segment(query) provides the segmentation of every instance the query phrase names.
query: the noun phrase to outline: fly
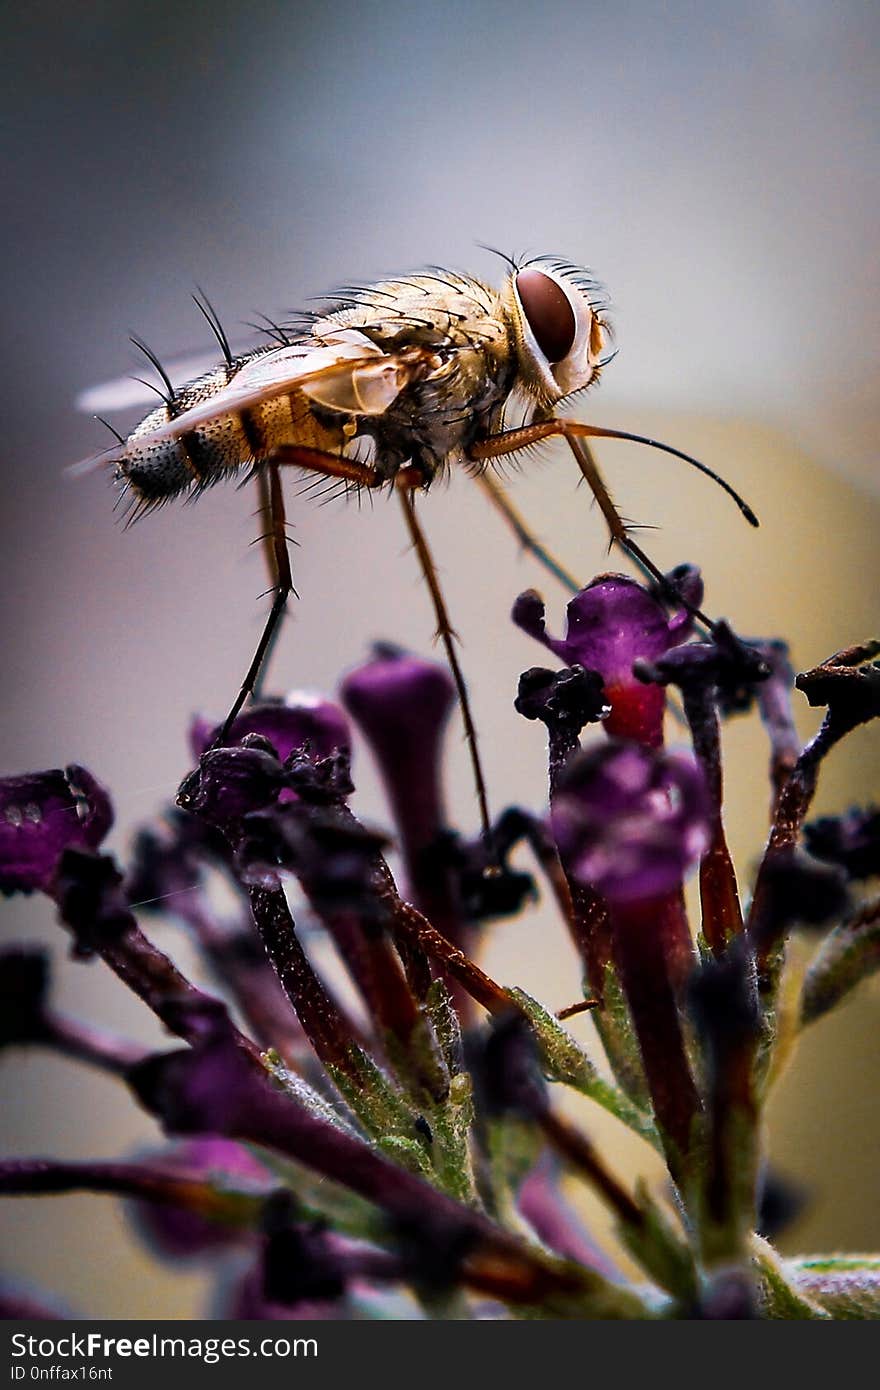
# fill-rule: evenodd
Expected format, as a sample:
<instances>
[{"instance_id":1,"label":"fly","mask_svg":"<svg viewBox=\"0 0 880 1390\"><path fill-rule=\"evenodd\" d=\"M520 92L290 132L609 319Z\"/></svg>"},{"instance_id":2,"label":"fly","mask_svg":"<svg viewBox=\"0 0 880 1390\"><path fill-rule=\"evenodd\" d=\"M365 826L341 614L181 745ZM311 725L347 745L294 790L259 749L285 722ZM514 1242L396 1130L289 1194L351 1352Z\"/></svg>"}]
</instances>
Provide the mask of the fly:
<instances>
[{"instance_id":1,"label":"fly","mask_svg":"<svg viewBox=\"0 0 880 1390\"><path fill-rule=\"evenodd\" d=\"M435 268L348 290L329 308L309 315L293 326L267 322L265 345L236 356L208 300L195 297L222 350L222 361L176 388L157 358L139 342L159 376L158 402L130 434L105 453L135 517L183 494L192 495L244 471L256 480L267 520L265 537L274 597L258 646L217 740L223 743L244 703L254 692L292 588L281 471L289 467L348 489L386 489L396 493L432 599L439 634L454 676L470 751L484 833L489 834L488 801L469 701L437 572L416 510L416 497L440 474L461 465L472 475L527 549L562 582L576 591L580 586L531 533L491 469L492 463L553 437L564 438L594 495L615 543L667 590L671 586L634 539L609 493L586 441L592 437L624 439L662 449L707 474L731 496L751 525L759 524L752 510L725 481L699 461L666 444L630 433L588 425L556 414L568 399L594 385L610 357L606 296L590 272L553 256L510 262L500 290L466 275ZM86 393L80 403L89 410L135 404L130 382ZM525 423L508 424L514 406ZM693 607L694 615L711 628L713 622Z\"/></svg>"}]
</instances>

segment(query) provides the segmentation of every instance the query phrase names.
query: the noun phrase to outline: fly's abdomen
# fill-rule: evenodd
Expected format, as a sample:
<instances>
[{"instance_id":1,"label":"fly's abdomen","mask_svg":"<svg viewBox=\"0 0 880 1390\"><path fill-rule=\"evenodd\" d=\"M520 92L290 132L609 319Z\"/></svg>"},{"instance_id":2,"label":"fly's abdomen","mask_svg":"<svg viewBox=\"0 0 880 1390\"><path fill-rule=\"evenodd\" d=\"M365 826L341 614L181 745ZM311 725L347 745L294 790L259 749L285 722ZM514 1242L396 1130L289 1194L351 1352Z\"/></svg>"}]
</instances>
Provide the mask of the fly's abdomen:
<instances>
[{"instance_id":1,"label":"fly's abdomen","mask_svg":"<svg viewBox=\"0 0 880 1390\"><path fill-rule=\"evenodd\" d=\"M290 401L282 396L242 412L227 413L177 438L157 440L149 438L156 429L191 407L202 403L228 384L230 374L224 366L182 389L166 404L162 404L145 417L126 440L125 449L117 461L117 476L146 504L166 501L184 492L203 489L268 456L279 444L293 442L293 418Z\"/></svg>"},{"instance_id":2,"label":"fly's abdomen","mask_svg":"<svg viewBox=\"0 0 880 1390\"><path fill-rule=\"evenodd\" d=\"M298 391L277 395L241 410L225 413L175 438L153 439L156 430L189 409L208 400L228 385L233 373L223 366L190 384L144 418L128 438L123 452L117 460L117 476L144 505L159 504L185 492L199 491L245 468L266 460L282 446L299 444L318 449L340 450L344 442L341 416L338 427L317 417L310 402Z\"/></svg>"},{"instance_id":3,"label":"fly's abdomen","mask_svg":"<svg viewBox=\"0 0 880 1390\"><path fill-rule=\"evenodd\" d=\"M203 428L181 437L156 441L149 438L155 430L190 407L207 399L227 384L228 374L226 368L219 368L174 394L169 401L160 405L143 419L126 440L124 451L117 461L117 478L146 503L165 501L189 489L208 486L250 459L251 452L240 421L233 415L222 417Z\"/></svg>"}]
</instances>

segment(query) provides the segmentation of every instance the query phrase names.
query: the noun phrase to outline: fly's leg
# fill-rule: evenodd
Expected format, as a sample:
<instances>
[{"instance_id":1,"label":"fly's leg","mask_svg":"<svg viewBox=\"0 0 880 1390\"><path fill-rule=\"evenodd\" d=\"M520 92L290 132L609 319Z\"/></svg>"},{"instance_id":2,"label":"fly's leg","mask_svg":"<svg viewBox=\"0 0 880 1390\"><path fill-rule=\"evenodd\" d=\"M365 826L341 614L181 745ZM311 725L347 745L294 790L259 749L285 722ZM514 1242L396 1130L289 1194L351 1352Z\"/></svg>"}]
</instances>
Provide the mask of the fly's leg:
<instances>
[{"instance_id":1,"label":"fly's leg","mask_svg":"<svg viewBox=\"0 0 880 1390\"><path fill-rule=\"evenodd\" d=\"M261 493L267 520L266 540L274 582L274 600L254 656L234 703L226 719L216 742L222 745L226 740L233 724L249 695L255 691L260 674L274 643L285 607L293 588L286 530L286 518L280 477L277 464L269 462L260 478Z\"/></svg>"},{"instance_id":2,"label":"fly's leg","mask_svg":"<svg viewBox=\"0 0 880 1390\"><path fill-rule=\"evenodd\" d=\"M328 476L335 476L360 485L374 487L382 483L374 468L315 449L288 445L273 452L260 475L261 496L267 520L266 540L275 593L272 606L254 656L232 708L227 716L216 742L224 743L235 720L249 696L256 690L261 672L274 644L286 604L293 589L286 530L286 518L279 468L284 465L292 465Z\"/></svg>"},{"instance_id":3,"label":"fly's leg","mask_svg":"<svg viewBox=\"0 0 880 1390\"><path fill-rule=\"evenodd\" d=\"M388 481L374 467L343 456L307 446L291 445L281 445L271 454L271 462L277 466L291 466L347 481L355 485L370 488L380 487Z\"/></svg>"},{"instance_id":4,"label":"fly's leg","mask_svg":"<svg viewBox=\"0 0 880 1390\"><path fill-rule=\"evenodd\" d=\"M612 545L616 544L628 554L640 568L653 578L673 601L682 606L711 631L715 628L714 621L680 594L632 537L610 494L591 451L585 441L585 436L610 434L613 432L563 419L549 419L500 433L479 441L471 447L470 458L478 462L505 456L547 438L558 436L564 437L575 457L582 475L589 486L607 524ZM669 452L679 453L663 446Z\"/></svg>"},{"instance_id":5,"label":"fly's leg","mask_svg":"<svg viewBox=\"0 0 880 1390\"><path fill-rule=\"evenodd\" d=\"M524 549L533 555L563 586L576 594L583 586L574 577L545 547L528 526L521 514L511 501L506 490L491 473L483 471L475 475L475 480L485 493L492 504L501 514Z\"/></svg>"},{"instance_id":6,"label":"fly's leg","mask_svg":"<svg viewBox=\"0 0 880 1390\"><path fill-rule=\"evenodd\" d=\"M257 479L260 501L259 515L264 519L265 530L259 539L263 546L271 584L270 591L277 595L281 586L282 572L278 552L279 538L276 520L278 509L273 503L272 486L273 469L269 467L259 472ZM268 669L282 626L280 617L272 627L262 655L262 659L254 679L251 695L254 700L259 700ZM292 543L286 533L284 518L283 496L279 484L278 491L282 513L281 530L285 544L283 560L286 567L286 578L291 594L297 591L292 587L287 546Z\"/></svg>"},{"instance_id":7,"label":"fly's leg","mask_svg":"<svg viewBox=\"0 0 880 1390\"><path fill-rule=\"evenodd\" d=\"M455 685L471 759L484 839L491 852L492 832L489 823L489 803L477 745L477 731L455 645L455 635L437 575L437 568L417 518L413 492L424 486L424 477L417 468L402 468L395 480L406 523L437 618L437 634L443 645ZM272 465L276 469L284 464L331 478L338 478L364 488L381 488L389 479L368 464L301 445L283 445L272 454ZM262 642L252 665L258 668L267 646Z\"/></svg>"},{"instance_id":8,"label":"fly's leg","mask_svg":"<svg viewBox=\"0 0 880 1390\"><path fill-rule=\"evenodd\" d=\"M455 644L457 635L452 627L433 557L416 513L415 490L424 483L417 469L405 469L397 477L397 488L408 532L432 600L437 624L436 635L442 642L455 684L474 776L484 842L489 851L490 860L494 867L495 856L486 785L478 748L477 733L468 695Z\"/></svg>"}]
</instances>

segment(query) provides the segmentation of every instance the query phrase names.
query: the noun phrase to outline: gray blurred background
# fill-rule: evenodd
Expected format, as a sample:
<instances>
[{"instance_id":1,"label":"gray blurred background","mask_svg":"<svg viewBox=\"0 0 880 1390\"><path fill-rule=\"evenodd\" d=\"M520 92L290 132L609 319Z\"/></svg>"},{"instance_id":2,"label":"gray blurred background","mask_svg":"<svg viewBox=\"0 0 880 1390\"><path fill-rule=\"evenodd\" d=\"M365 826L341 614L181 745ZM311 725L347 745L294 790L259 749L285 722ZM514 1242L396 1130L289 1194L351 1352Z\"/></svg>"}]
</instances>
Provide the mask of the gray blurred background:
<instances>
[{"instance_id":1,"label":"gray blurred background","mask_svg":"<svg viewBox=\"0 0 880 1390\"><path fill-rule=\"evenodd\" d=\"M202 284L230 327L259 310L278 315L337 285L435 261L496 278L501 267L476 241L511 251L554 251L591 266L610 285L620 354L588 409L595 422L657 434L718 467L756 506L763 528L752 533L719 490L667 457L609 442L600 457L625 514L660 527L646 541L664 568L687 558L704 566L708 606L749 634L787 635L802 668L877 628L879 267L877 251L880 10L856 3L509 3L145 4L114 2L5 7L3 29L3 189L4 499L0 558L4 629L2 771L84 762L115 791L114 849L124 851L133 827L167 799L187 766L184 727L193 710L223 714L258 635L263 587L251 498L229 487L121 530L106 477L71 482L62 467L106 443L101 427L73 411L76 392L134 367L129 331L169 356L208 344L189 294ZM771 1153L813 1195L786 1248L878 1245L876 1076L878 992L869 988L807 1040L780 1086L770 1118ZM329 689L377 636L430 652L431 616L394 509L379 502L373 509L292 505L299 604L278 648L274 686ZM432 495L423 510L464 648L494 804L543 802L542 739L510 709L518 673L539 654L507 621L512 597L530 584L543 588L558 628L565 599L514 547L467 477ZM0 1215L8 1268L59 1290L84 1314L188 1317L206 1306L202 1275L170 1273L140 1258L112 1201L85 1197L5 1204ZM111 1083L45 1058L14 1056L1 1067L7 1150L107 1157L155 1140L155 1129ZM608 566L602 527L561 452L514 480L514 499L583 579ZM70 965L43 901L4 906L3 937L30 936L53 944L66 1005L160 1046L159 1030L99 966ZM485 954L488 969L559 1007L576 997L576 969L550 912L497 928ZM766 831L765 742L751 720L727 732L730 837L745 881ZM828 811L878 794L878 739L865 731L832 756L817 804ZM476 824L467 758L455 734L450 741L450 804L464 828ZM640 1146L588 1112L599 1141L630 1171L656 1173ZM358 807L374 821L385 813L364 755L357 763ZM174 927L161 927L162 943L193 964ZM817 721L799 709L805 738Z\"/></svg>"}]
</instances>

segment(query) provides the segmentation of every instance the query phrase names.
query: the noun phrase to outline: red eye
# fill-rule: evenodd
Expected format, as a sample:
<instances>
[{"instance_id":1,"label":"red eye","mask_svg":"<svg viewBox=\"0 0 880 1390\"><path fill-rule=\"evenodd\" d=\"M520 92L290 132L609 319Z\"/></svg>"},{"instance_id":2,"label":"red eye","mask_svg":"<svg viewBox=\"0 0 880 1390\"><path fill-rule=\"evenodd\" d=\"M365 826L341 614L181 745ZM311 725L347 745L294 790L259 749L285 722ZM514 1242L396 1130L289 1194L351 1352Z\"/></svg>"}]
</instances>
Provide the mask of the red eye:
<instances>
[{"instance_id":1,"label":"red eye","mask_svg":"<svg viewBox=\"0 0 880 1390\"><path fill-rule=\"evenodd\" d=\"M573 311L565 292L553 279L537 269L524 269L516 275L516 287L526 318L539 347L551 364L559 362L566 357L575 339L576 323Z\"/></svg>"}]
</instances>

